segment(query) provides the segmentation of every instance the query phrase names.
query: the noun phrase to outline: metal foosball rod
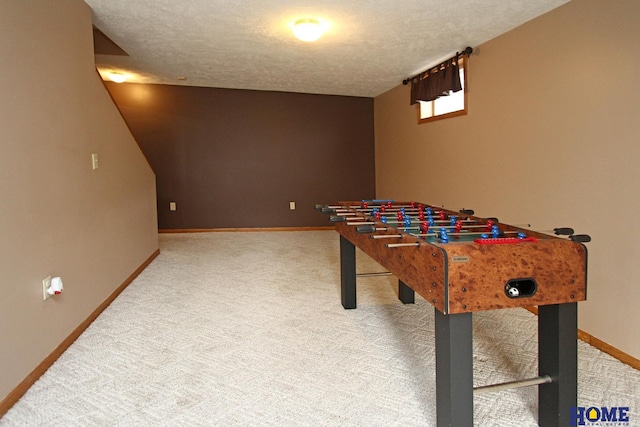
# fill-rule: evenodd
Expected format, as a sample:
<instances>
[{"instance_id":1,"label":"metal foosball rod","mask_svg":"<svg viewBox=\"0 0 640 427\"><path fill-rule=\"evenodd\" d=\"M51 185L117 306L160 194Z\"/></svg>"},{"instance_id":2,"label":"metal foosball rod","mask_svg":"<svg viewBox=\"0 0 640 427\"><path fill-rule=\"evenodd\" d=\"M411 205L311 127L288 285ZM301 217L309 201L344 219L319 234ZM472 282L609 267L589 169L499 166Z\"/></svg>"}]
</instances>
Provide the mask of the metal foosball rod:
<instances>
[{"instance_id":1,"label":"metal foosball rod","mask_svg":"<svg viewBox=\"0 0 640 427\"><path fill-rule=\"evenodd\" d=\"M551 377L547 375L526 379L507 382L490 385L475 387L473 388L474 395L497 391L519 388L549 383L553 382Z\"/></svg>"},{"instance_id":2,"label":"metal foosball rod","mask_svg":"<svg viewBox=\"0 0 640 427\"><path fill-rule=\"evenodd\" d=\"M416 247L420 246L420 243L418 242L414 242L410 243L395 243L385 244L385 247L389 248L406 247Z\"/></svg>"},{"instance_id":3,"label":"metal foosball rod","mask_svg":"<svg viewBox=\"0 0 640 427\"><path fill-rule=\"evenodd\" d=\"M541 233L552 233L556 235L564 235L569 236L574 234L574 229L570 227L557 227L557 228L542 230L534 230ZM525 224L513 224L513 226L521 228L531 228L531 224L527 223L523 223Z\"/></svg>"},{"instance_id":4,"label":"metal foosball rod","mask_svg":"<svg viewBox=\"0 0 640 427\"><path fill-rule=\"evenodd\" d=\"M412 233L409 231L421 230L421 227L398 227L393 229L395 229L406 232L411 236L416 238L439 237L442 232L436 231L430 231L426 233ZM377 227L372 223L366 223L356 226L356 232L360 234L367 234L374 233L378 231L389 231L389 227ZM471 231L463 231L461 232L448 232L446 235L455 237L466 236L479 236L486 233L485 232ZM373 239L400 238L405 235L399 234L374 234L370 237ZM501 235L513 234L517 234L520 232L507 230L508 231L500 231Z\"/></svg>"},{"instance_id":5,"label":"metal foosball rod","mask_svg":"<svg viewBox=\"0 0 640 427\"><path fill-rule=\"evenodd\" d=\"M391 225L404 224L404 221L392 220L383 221L370 219L362 217L331 216L330 221L333 222L347 222L347 225L359 225L374 224L376 221ZM474 220L459 220L464 228L486 228L490 225L486 223L478 223ZM451 225L450 221L444 220L434 220L433 227L456 228L458 225ZM428 221L415 220L410 222L414 223L422 223Z\"/></svg>"},{"instance_id":6,"label":"metal foosball rod","mask_svg":"<svg viewBox=\"0 0 640 427\"><path fill-rule=\"evenodd\" d=\"M407 236L402 234L379 234L370 236L369 238L376 239L401 238ZM414 233L407 233L411 236L417 238L438 237L442 234L439 232L429 232L420 234ZM465 232L457 233L447 233L448 236L458 237L471 236L480 236L486 233L476 232ZM517 234L519 233L516 231L503 231L500 235ZM415 230L419 228L415 227L411 229Z\"/></svg>"},{"instance_id":7,"label":"metal foosball rod","mask_svg":"<svg viewBox=\"0 0 640 427\"><path fill-rule=\"evenodd\" d=\"M412 213L426 212L424 208L401 207L399 208L387 208L383 209L373 208L362 208L356 209L358 212L369 213L376 211L382 214L388 214L395 213L399 212ZM438 215L443 211L436 209L431 209L432 215Z\"/></svg>"},{"instance_id":8,"label":"metal foosball rod","mask_svg":"<svg viewBox=\"0 0 640 427\"><path fill-rule=\"evenodd\" d=\"M490 234L485 232L460 232L458 233L454 232L450 232L446 235L455 237L458 236L480 236L484 234ZM442 233L438 232L429 232L425 234L421 234L409 233L414 237L420 238L427 237L433 237L433 236L437 237ZM500 231L500 235L516 234L520 233L517 231Z\"/></svg>"},{"instance_id":9,"label":"metal foosball rod","mask_svg":"<svg viewBox=\"0 0 640 427\"><path fill-rule=\"evenodd\" d=\"M568 227L559 227L551 230L537 230L538 232L543 233L552 233L556 235L563 236L567 236L571 240L575 242L586 243L591 242L591 237L586 234L575 234L574 228ZM528 228L532 226L529 224L521 224L517 226L523 228L525 227Z\"/></svg>"},{"instance_id":10,"label":"metal foosball rod","mask_svg":"<svg viewBox=\"0 0 640 427\"><path fill-rule=\"evenodd\" d=\"M370 207L365 208L360 205L347 206L343 205L320 205L316 204L315 209L323 213L328 214L333 214L339 212L344 212L348 211L353 210L361 212L370 212L376 209L381 209L382 205L378 206ZM394 207L390 208L385 206L385 212L395 212L400 211L403 209L407 210L411 210L416 212L420 209L416 207L411 207L411 205L394 205Z\"/></svg>"},{"instance_id":11,"label":"metal foosball rod","mask_svg":"<svg viewBox=\"0 0 640 427\"><path fill-rule=\"evenodd\" d=\"M329 217L331 223L332 222L342 222L365 221L370 222L372 221L367 221L366 218L360 216L356 216L350 215L352 216L340 215L333 215Z\"/></svg>"},{"instance_id":12,"label":"metal foosball rod","mask_svg":"<svg viewBox=\"0 0 640 427\"><path fill-rule=\"evenodd\" d=\"M375 222L371 221L372 220L360 219L362 220L348 221L331 221L334 222L347 222L347 225L352 226L371 225L375 225Z\"/></svg>"},{"instance_id":13,"label":"metal foosball rod","mask_svg":"<svg viewBox=\"0 0 640 427\"><path fill-rule=\"evenodd\" d=\"M487 226L486 224L482 225L468 225L463 228L461 232L448 232L449 235L480 235L486 233L490 233L490 230L486 230ZM367 221L359 222L348 223L348 225L357 225L357 233L372 233L376 231L387 231L389 228L379 227L375 227L375 223ZM405 227L391 227L403 231L417 230L421 230L421 227L417 226L409 226ZM457 228L456 226L446 225L434 225L430 230L440 229L444 228L448 230ZM510 233L513 234L517 234L517 231L500 231L504 234ZM482 229L486 229L482 231L465 231L463 230L476 229ZM439 231L432 231L426 233L428 234L435 234L439 232ZM374 226L370 228L366 226Z\"/></svg>"},{"instance_id":14,"label":"metal foosball rod","mask_svg":"<svg viewBox=\"0 0 640 427\"><path fill-rule=\"evenodd\" d=\"M370 277L389 276L394 274L390 272L373 272L371 273L357 273L356 276L359 277Z\"/></svg>"},{"instance_id":15,"label":"metal foosball rod","mask_svg":"<svg viewBox=\"0 0 640 427\"><path fill-rule=\"evenodd\" d=\"M347 207L339 205L316 205L315 208L317 210L324 214L334 214L342 212L348 212L354 210L355 210L359 207L354 206L352 207Z\"/></svg>"},{"instance_id":16,"label":"metal foosball rod","mask_svg":"<svg viewBox=\"0 0 640 427\"><path fill-rule=\"evenodd\" d=\"M427 212L423 207L423 209L417 208L401 208L399 209L387 209L383 210L369 209L356 209L357 212L364 214L368 214L372 215L375 212L388 215L397 214L400 212L404 214L418 215L423 213L432 217L435 219L442 215L446 215L444 210L432 209L431 212ZM468 212L474 212L471 210L462 210L459 212L463 215L455 215L458 216L468 216L473 215Z\"/></svg>"},{"instance_id":17,"label":"metal foosball rod","mask_svg":"<svg viewBox=\"0 0 640 427\"><path fill-rule=\"evenodd\" d=\"M455 220L460 222L463 226L472 227L486 227L489 225L485 223L479 223L475 220L463 219L465 220ZM433 226L441 227L456 228L456 224L452 225L450 220L433 220ZM402 224L406 222L395 219L383 221L377 219L377 221L389 224ZM425 223L430 221L417 219L412 219L410 223Z\"/></svg>"},{"instance_id":18,"label":"metal foosball rod","mask_svg":"<svg viewBox=\"0 0 640 427\"><path fill-rule=\"evenodd\" d=\"M352 206L336 205L322 205L316 204L315 209L325 214L338 214L350 212L355 210L355 211L363 213L370 213L377 209L381 209L385 206L383 213L396 213L402 211L412 213L421 212L425 212L426 209L431 209L433 214L439 215L444 209L431 206L413 206L409 204L397 205L393 205L389 209L386 205L382 205L370 207L364 207L356 205ZM464 208L459 210L459 213L466 215L474 215L474 210Z\"/></svg>"},{"instance_id":19,"label":"metal foosball rod","mask_svg":"<svg viewBox=\"0 0 640 427\"><path fill-rule=\"evenodd\" d=\"M350 211L346 211L344 212L331 212L331 214L340 217L345 217L343 218L352 217L362 217L362 215L358 213Z\"/></svg>"},{"instance_id":20,"label":"metal foosball rod","mask_svg":"<svg viewBox=\"0 0 640 427\"><path fill-rule=\"evenodd\" d=\"M567 227L563 227L559 228L554 228L553 230L554 234L559 235L567 236L571 240L575 242L587 243L591 241L591 236L584 234L580 234L576 235L573 228Z\"/></svg>"}]
</instances>

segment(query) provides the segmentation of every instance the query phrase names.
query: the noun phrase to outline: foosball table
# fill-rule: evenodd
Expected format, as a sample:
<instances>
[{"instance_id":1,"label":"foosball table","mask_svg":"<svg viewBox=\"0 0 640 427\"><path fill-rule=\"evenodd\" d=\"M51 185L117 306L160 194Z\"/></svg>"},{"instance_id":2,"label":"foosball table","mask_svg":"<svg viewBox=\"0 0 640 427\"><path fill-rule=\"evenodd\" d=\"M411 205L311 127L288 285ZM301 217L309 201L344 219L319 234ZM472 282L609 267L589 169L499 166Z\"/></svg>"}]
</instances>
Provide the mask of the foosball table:
<instances>
[{"instance_id":1,"label":"foosball table","mask_svg":"<svg viewBox=\"0 0 640 427\"><path fill-rule=\"evenodd\" d=\"M534 385L538 386L538 421L541 426L568 426L572 407L577 407L577 302L586 300L587 252L584 243L591 239L586 235L575 235L571 228L555 228L552 233L537 232L501 223L497 218L479 218L470 210L453 211L421 203L386 200L370 200L355 202L341 202L331 205L316 205L316 209L328 215L340 236L341 302L345 309L356 309L356 246L398 278L398 298L403 303L414 303L416 292L435 307L436 381L437 426L473 426L473 394ZM472 313L477 311L538 306L538 377L473 388Z\"/></svg>"}]
</instances>

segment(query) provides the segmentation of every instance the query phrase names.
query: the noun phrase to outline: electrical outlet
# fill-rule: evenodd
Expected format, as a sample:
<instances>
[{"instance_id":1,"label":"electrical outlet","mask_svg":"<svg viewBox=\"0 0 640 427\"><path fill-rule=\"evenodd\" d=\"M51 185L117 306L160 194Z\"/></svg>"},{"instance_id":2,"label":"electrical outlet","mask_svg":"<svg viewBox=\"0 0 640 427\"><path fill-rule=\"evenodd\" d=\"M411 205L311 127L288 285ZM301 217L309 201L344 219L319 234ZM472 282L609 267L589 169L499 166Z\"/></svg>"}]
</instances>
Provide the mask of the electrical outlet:
<instances>
[{"instance_id":1,"label":"electrical outlet","mask_svg":"<svg viewBox=\"0 0 640 427\"><path fill-rule=\"evenodd\" d=\"M43 300L46 300L51 296L47 291L49 288L51 284L52 277L50 276L46 277L48 278L43 279L42 283L43 289Z\"/></svg>"},{"instance_id":2,"label":"electrical outlet","mask_svg":"<svg viewBox=\"0 0 640 427\"><path fill-rule=\"evenodd\" d=\"M290 210L294 210L296 209L296 205L294 201L291 201L290 204Z\"/></svg>"},{"instance_id":3,"label":"electrical outlet","mask_svg":"<svg viewBox=\"0 0 640 427\"><path fill-rule=\"evenodd\" d=\"M98 154L96 153L94 153L90 156L92 156L92 169L94 170L98 169L99 165L98 158Z\"/></svg>"}]
</instances>

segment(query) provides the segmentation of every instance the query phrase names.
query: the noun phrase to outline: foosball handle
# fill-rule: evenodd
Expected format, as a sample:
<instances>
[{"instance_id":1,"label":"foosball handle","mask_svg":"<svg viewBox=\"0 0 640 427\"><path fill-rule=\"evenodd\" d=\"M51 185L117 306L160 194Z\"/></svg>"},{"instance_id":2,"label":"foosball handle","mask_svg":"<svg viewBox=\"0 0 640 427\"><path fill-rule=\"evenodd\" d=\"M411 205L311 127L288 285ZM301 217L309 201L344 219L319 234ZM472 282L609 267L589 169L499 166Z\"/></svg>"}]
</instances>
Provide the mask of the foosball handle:
<instances>
[{"instance_id":1,"label":"foosball handle","mask_svg":"<svg viewBox=\"0 0 640 427\"><path fill-rule=\"evenodd\" d=\"M572 228L568 227L562 227L558 228L554 228L554 233L557 235L563 235L570 236L574 234L574 230Z\"/></svg>"},{"instance_id":2,"label":"foosball handle","mask_svg":"<svg viewBox=\"0 0 640 427\"><path fill-rule=\"evenodd\" d=\"M464 209L460 209L459 212L465 215L474 215L474 213L475 213L473 209L468 209L462 208Z\"/></svg>"},{"instance_id":3,"label":"foosball handle","mask_svg":"<svg viewBox=\"0 0 640 427\"><path fill-rule=\"evenodd\" d=\"M575 242L586 243L591 241L591 237L590 236L585 234L580 234L582 235L571 235L569 238L573 241Z\"/></svg>"},{"instance_id":4,"label":"foosball handle","mask_svg":"<svg viewBox=\"0 0 640 427\"><path fill-rule=\"evenodd\" d=\"M330 222L346 222L346 217L344 216L330 216Z\"/></svg>"},{"instance_id":5,"label":"foosball handle","mask_svg":"<svg viewBox=\"0 0 640 427\"><path fill-rule=\"evenodd\" d=\"M356 232L362 234L369 233L373 233L377 230L376 229L375 225L371 224L373 225L365 225L357 226L356 228Z\"/></svg>"},{"instance_id":6,"label":"foosball handle","mask_svg":"<svg viewBox=\"0 0 640 427\"><path fill-rule=\"evenodd\" d=\"M329 207L328 205L316 204L315 206L315 210L319 211L324 214L335 214L337 209Z\"/></svg>"}]
</instances>

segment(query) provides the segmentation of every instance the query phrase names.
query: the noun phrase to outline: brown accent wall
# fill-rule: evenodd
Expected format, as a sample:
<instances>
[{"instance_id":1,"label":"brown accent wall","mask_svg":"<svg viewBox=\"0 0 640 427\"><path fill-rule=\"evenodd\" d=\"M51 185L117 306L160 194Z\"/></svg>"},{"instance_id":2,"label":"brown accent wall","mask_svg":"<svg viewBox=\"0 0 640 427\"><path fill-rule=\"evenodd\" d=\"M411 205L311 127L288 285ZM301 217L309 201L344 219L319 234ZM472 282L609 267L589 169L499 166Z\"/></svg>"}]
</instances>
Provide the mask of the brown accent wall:
<instances>
[{"instance_id":1,"label":"brown accent wall","mask_svg":"<svg viewBox=\"0 0 640 427\"><path fill-rule=\"evenodd\" d=\"M474 49L469 62L469 115L417 125L415 108L409 105L409 88L401 85L375 98L376 166L377 198L414 199L455 209L473 208L479 216L498 216L502 222L514 224L530 224L534 230L548 230L562 226L571 226L579 233L590 234L588 269L587 301L579 304L579 326L586 332L636 358L640 358L640 285L639 245L640 223L635 218L640 210L640 145L637 140L640 133L640 84L637 77L640 61L635 53L640 35L640 3L636 0L582 0L570 2Z\"/></svg>"},{"instance_id":2,"label":"brown accent wall","mask_svg":"<svg viewBox=\"0 0 640 427\"><path fill-rule=\"evenodd\" d=\"M0 277L0 403L104 301L158 249L154 174L128 130L95 69L92 38L91 9L82 0L44 1L2 0L0 10L0 104ZM43 301L42 279L60 275L65 286L62 294ZM91 153L98 153L99 169L92 170Z\"/></svg>"},{"instance_id":3,"label":"brown accent wall","mask_svg":"<svg viewBox=\"0 0 640 427\"><path fill-rule=\"evenodd\" d=\"M314 204L373 197L375 190L373 115L373 99L353 97L161 85L121 84L107 83L108 88L157 176L158 221L160 229L182 229L262 227L283 227L328 225L327 218L313 210ZM176 203L177 211L168 210L171 201ZM289 210L290 201L296 202L296 210Z\"/></svg>"}]
</instances>

